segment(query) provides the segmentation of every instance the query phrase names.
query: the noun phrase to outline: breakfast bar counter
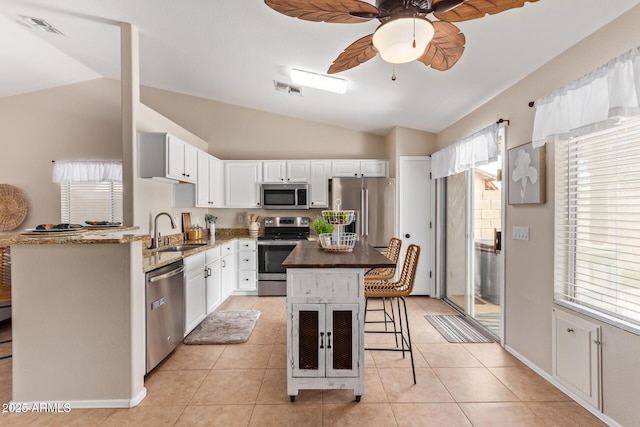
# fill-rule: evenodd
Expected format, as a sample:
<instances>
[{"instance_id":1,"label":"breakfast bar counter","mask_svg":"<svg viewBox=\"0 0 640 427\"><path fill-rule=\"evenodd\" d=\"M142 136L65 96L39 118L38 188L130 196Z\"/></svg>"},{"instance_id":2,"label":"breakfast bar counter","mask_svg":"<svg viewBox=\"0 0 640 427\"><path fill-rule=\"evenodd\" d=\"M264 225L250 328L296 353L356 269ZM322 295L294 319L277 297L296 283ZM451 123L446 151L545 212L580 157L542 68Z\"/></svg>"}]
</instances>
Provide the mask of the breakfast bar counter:
<instances>
[{"instance_id":1,"label":"breakfast bar counter","mask_svg":"<svg viewBox=\"0 0 640 427\"><path fill-rule=\"evenodd\" d=\"M364 393L364 275L372 268L395 267L394 263L372 247L362 242L357 242L351 252L327 252L319 246L317 242L301 241L282 264L287 270L287 391L293 403L300 389L353 389L356 402Z\"/></svg>"}]
</instances>

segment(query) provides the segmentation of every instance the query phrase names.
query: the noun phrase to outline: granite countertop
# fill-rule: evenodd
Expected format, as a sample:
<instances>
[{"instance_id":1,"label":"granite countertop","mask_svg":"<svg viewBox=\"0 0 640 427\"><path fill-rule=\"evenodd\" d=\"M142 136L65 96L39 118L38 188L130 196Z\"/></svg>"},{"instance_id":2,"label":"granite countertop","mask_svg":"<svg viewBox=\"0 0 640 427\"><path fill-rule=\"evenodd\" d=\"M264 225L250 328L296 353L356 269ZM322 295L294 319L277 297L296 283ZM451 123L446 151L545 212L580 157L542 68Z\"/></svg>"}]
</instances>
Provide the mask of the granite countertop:
<instances>
[{"instance_id":1,"label":"granite countertop","mask_svg":"<svg viewBox=\"0 0 640 427\"><path fill-rule=\"evenodd\" d=\"M5 246L19 244L114 244L127 243L148 238L148 234L143 234L138 231L139 227L134 226L130 227L124 227L104 228L95 228L97 229L86 228L79 230L73 230L57 232L27 232L4 235L0 235L0 246Z\"/></svg>"},{"instance_id":2,"label":"granite countertop","mask_svg":"<svg viewBox=\"0 0 640 427\"><path fill-rule=\"evenodd\" d=\"M366 243L360 241L356 242L352 252L329 252L320 247L317 242L311 241L301 241L289 255L282 264L284 267L291 268L384 268L395 267L395 263L387 258L374 248Z\"/></svg>"},{"instance_id":3,"label":"granite countertop","mask_svg":"<svg viewBox=\"0 0 640 427\"><path fill-rule=\"evenodd\" d=\"M206 239L194 241L183 241L180 233L173 236L179 236L178 240L172 240L170 246L196 244L200 246L184 251L170 251L164 252L147 249L151 242L151 237L147 234L143 234L138 231L140 227L118 227L105 229L85 229L67 232L54 232L38 234L25 232L16 234L0 235L0 246L24 245L95 244L125 244L137 241L142 241L143 248L142 261L142 269L145 273L184 258L225 244L231 241L243 239L252 239L257 240L257 238L242 234L234 229L222 237L216 236L215 244L211 244Z\"/></svg>"}]
</instances>

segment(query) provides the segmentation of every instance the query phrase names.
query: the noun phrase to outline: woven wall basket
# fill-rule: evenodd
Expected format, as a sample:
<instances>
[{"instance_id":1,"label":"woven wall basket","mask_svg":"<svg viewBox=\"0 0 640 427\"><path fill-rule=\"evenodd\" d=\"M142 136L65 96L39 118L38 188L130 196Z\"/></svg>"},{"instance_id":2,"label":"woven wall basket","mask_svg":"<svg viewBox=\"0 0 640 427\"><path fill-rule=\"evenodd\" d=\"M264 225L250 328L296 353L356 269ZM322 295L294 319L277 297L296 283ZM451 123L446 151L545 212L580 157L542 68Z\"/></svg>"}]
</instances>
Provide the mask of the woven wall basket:
<instances>
[{"instance_id":1,"label":"woven wall basket","mask_svg":"<svg viewBox=\"0 0 640 427\"><path fill-rule=\"evenodd\" d=\"M27 199L23 192L14 186L7 184L0 184L0 231L8 231L16 229L25 220L28 208L27 205Z\"/></svg>"}]
</instances>

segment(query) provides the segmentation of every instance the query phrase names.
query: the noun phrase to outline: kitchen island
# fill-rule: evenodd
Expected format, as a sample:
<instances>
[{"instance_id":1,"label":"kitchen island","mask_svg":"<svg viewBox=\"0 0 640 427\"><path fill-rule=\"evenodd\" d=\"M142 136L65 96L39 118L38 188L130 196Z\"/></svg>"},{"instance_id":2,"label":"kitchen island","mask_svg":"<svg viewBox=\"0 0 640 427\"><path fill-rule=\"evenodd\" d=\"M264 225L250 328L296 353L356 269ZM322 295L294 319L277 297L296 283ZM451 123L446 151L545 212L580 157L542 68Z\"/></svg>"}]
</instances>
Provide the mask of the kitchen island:
<instances>
[{"instance_id":1,"label":"kitchen island","mask_svg":"<svg viewBox=\"0 0 640 427\"><path fill-rule=\"evenodd\" d=\"M287 269L287 391L293 403L300 389L353 389L357 402L364 393L364 276L369 269L395 267L394 263L372 247L362 242L356 242L352 252L327 252L314 241L301 241L282 264Z\"/></svg>"}]
</instances>

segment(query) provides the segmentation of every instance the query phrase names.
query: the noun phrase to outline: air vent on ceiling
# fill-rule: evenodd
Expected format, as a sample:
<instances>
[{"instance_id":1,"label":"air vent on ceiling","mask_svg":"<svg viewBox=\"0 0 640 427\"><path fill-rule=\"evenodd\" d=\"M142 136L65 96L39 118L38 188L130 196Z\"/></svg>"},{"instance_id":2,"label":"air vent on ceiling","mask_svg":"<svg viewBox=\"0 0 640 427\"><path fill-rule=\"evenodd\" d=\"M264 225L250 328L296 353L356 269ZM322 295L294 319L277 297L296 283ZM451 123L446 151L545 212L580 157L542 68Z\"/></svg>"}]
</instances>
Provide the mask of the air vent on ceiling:
<instances>
[{"instance_id":1,"label":"air vent on ceiling","mask_svg":"<svg viewBox=\"0 0 640 427\"><path fill-rule=\"evenodd\" d=\"M21 15L21 20L17 21L31 28L36 28L41 30L47 32L55 34L64 35L62 32L43 19L25 16Z\"/></svg>"},{"instance_id":2,"label":"air vent on ceiling","mask_svg":"<svg viewBox=\"0 0 640 427\"><path fill-rule=\"evenodd\" d=\"M286 83L281 82L274 80L274 86L277 91L286 92L292 95L302 96L302 90L301 88L297 86L293 86Z\"/></svg>"}]
</instances>

